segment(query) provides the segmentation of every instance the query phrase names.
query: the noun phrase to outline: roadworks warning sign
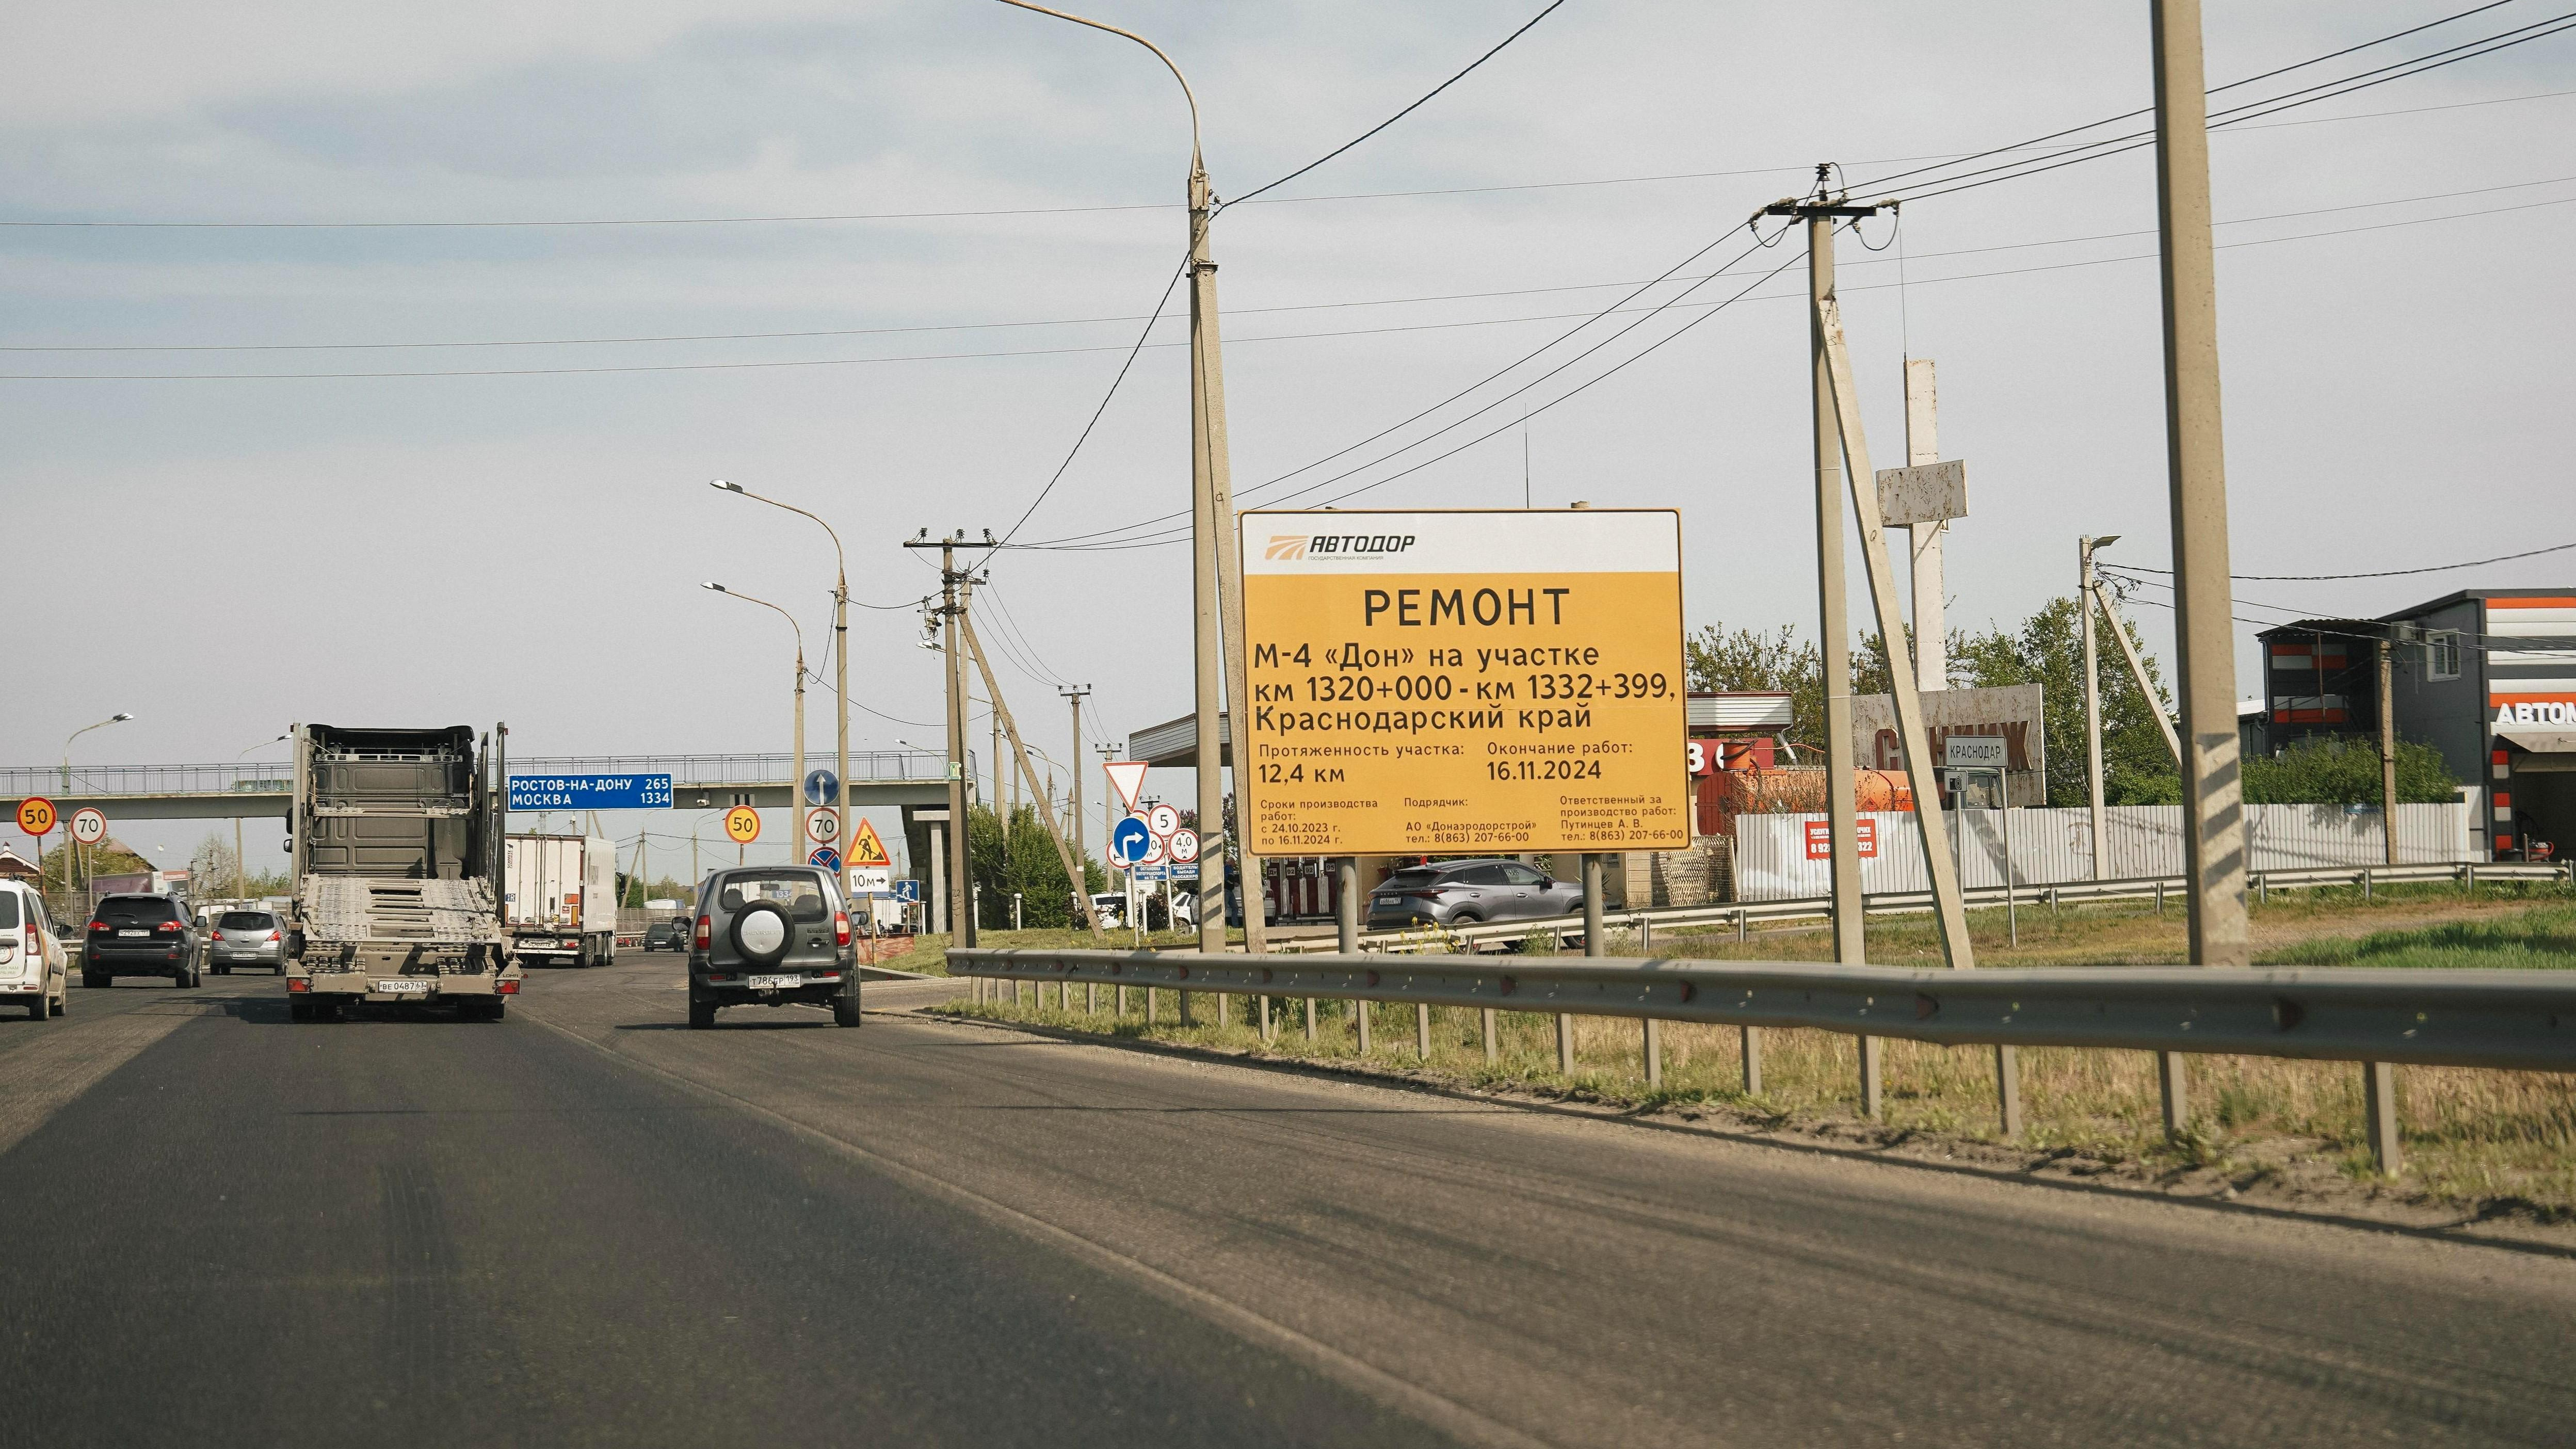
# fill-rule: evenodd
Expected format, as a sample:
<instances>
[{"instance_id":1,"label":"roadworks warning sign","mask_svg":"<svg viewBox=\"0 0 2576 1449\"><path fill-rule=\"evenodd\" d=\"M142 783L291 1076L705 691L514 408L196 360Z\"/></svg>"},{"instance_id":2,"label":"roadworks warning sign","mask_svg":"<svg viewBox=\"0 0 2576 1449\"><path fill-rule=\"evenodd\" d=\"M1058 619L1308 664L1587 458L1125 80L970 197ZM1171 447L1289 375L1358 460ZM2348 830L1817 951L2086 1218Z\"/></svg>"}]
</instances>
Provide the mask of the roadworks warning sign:
<instances>
[{"instance_id":1,"label":"roadworks warning sign","mask_svg":"<svg viewBox=\"0 0 2576 1449\"><path fill-rule=\"evenodd\" d=\"M1245 512L1240 516L1251 728L1235 730L1239 790L1248 804L1250 845L1257 855L1508 853L1683 848L1689 839L1678 513L1670 510Z\"/></svg>"}]
</instances>

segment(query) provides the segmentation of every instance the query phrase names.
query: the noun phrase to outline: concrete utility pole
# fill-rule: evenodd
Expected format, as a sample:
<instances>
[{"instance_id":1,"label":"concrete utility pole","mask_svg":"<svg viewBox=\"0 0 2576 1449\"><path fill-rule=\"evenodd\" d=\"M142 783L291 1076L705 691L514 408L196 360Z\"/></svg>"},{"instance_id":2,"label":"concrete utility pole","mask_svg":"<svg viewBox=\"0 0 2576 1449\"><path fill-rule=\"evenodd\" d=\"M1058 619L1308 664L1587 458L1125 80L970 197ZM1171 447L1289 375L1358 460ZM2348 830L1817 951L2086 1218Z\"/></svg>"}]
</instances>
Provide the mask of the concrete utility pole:
<instances>
[{"instance_id":1,"label":"concrete utility pole","mask_svg":"<svg viewBox=\"0 0 2576 1449\"><path fill-rule=\"evenodd\" d=\"M936 614L942 621L946 689L948 768L948 901L957 946L972 948L976 943L978 926L972 889L967 803L966 675L959 628L971 602L971 572L957 569L955 551L962 547L993 547L989 532L981 543L966 540L961 530L944 539L930 540L926 529L903 547L940 550L942 595Z\"/></svg>"},{"instance_id":2,"label":"concrete utility pole","mask_svg":"<svg viewBox=\"0 0 2576 1449\"><path fill-rule=\"evenodd\" d=\"M1929 692L1947 690L1945 596L1943 545L1948 519L1910 525L1910 579L1917 690ZM1907 358L1904 362L1905 436L1908 466L1924 466L1941 462L1937 430L1937 392L1933 360Z\"/></svg>"},{"instance_id":3,"label":"concrete utility pole","mask_svg":"<svg viewBox=\"0 0 2576 1449\"><path fill-rule=\"evenodd\" d=\"M2397 784L2396 739L2393 717L2393 673L2391 644L2384 638L2376 642L2379 740L2385 859L2391 866L2399 863L2396 829Z\"/></svg>"},{"instance_id":4,"label":"concrete utility pole","mask_svg":"<svg viewBox=\"0 0 2576 1449\"><path fill-rule=\"evenodd\" d=\"M2208 180L2206 103L2199 0L2151 0L2159 216L2178 673L2182 722L2182 778L2190 960L2198 965L2242 967L2250 964L2246 850L2237 726L2213 249ZM2184 1132L2190 1119L2185 1061L2178 1053L2160 1057L2161 1101L2168 1134Z\"/></svg>"},{"instance_id":5,"label":"concrete utility pole","mask_svg":"<svg viewBox=\"0 0 2576 1449\"><path fill-rule=\"evenodd\" d=\"M1190 111L1192 139L1187 189L1191 315L1191 388L1197 809L1203 861L1224 855L1222 751L1219 723L1225 691L1219 673L1232 655L1238 676L1236 693L1243 693L1239 639L1231 650L1223 642L1221 587L1240 609L1239 564L1235 554L1215 274L1207 233L1217 206L1203 162L1199 110L1185 76L1162 49L1129 30L1024 0L1002 2L1124 37L1153 52L1180 84ZM1202 950L1224 949L1223 871L1201 869L1197 913ZM1258 951L1261 937L1257 910L1247 909L1247 942ZM1245 857L1248 892L1252 861Z\"/></svg>"},{"instance_id":6,"label":"concrete utility pole","mask_svg":"<svg viewBox=\"0 0 2576 1449\"><path fill-rule=\"evenodd\" d=\"M1062 687L1057 692L1070 701L1072 722L1071 777L1068 804L1068 814L1073 824L1075 861L1078 869L1074 888L1087 900L1089 896L1087 876L1088 861L1081 781L1083 774L1079 759L1085 747L1081 721L1081 701L1092 692L1092 686Z\"/></svg>"},{"instance_id":7,"label":"concrete utility pole","mask_svg":"<svg viewBox=\"0 0 2576 1449\"><path fill-rule=\"evenodd\" d=\"M2107 828L2097 645L2094 612L2099 587L2094 562L2094 550L2099 546L2118 541L2118 535L2098 537L2079 537L2079 590L2077 598L2082 624L2082 658L2086 727L2093 880L2106 880ZM2154 708L2153 695L2148 695L2148 704ZM2117 618L2112 619L2113 628L2119 628Z\"/></svg>"},{"instance_id":8,"label":"concrete utility pole","mask_svg":"<svg viewBox=\"0 0 2576 1449\"><path fill-rule=\"evenodd\" d=\"M1865 960L1862 899L1856 824L1856 750L1853 735L1842 495L1842 440L1835 406L1820 305L1834 295L1833 230L1839 218L1874 215L1876 207L1847 205L1829 198L1825 184L1830 167L1818 166L1816 192L1807 200L1783 200L1766 208L1766 214L1803 218L1807 223L1810 295L1812 443L1820 606L1820 648L1831 859L1832 924L1836 961L1856 964Z\"/></svg>"}]
</instances>

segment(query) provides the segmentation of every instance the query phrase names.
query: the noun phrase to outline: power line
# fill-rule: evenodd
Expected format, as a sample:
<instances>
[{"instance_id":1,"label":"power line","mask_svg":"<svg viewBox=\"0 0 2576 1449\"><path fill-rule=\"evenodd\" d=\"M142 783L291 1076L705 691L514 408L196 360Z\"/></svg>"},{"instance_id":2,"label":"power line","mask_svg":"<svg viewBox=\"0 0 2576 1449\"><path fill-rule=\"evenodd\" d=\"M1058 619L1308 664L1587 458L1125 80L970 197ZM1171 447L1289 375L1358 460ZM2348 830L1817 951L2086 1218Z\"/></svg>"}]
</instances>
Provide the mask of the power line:
<instances>
[{"instance_id":1,"label":"power line","mask_svg":"<svg viewBox=\"0 0 2576 1449\"><path fill-rule=\"evenodd\" d=\"M1463 69L1376 126L1320 157L1244 195L1238 201L1248 201L1312 171L1382 132L1443 92L1521 37L1560 6L1565 0L1551 0L1537 14Z\"/></svg>"},{"instance_id":2,"label":"power line","mask_svg":"<svg viewBox=\"0 0 2576 1449\"><path fill-rule=\"evenodd\" d=\"M892 327L705 334L674 334L563 338L327 343L116 344L0 344L0 353L57 353L333 351L404 350L652 344L697 342L783 340L1089 325L1127 322L1177 320L1182 315L1158 309L1155 313L992 322L925 324ZM1231 308L1227 314L1235 317L1311 311L1418 305L1651 285L1629 280L1443 294ZM2218 220L2214 225L2233 226L2354 210L2386 207L2576 182L2573 175L2536 180ZM1909 254L1913 261L2156 235L2145 229ZM1854 259L1844 269L1884 264Z\"/></svg>"},{"instance_id":3,"label":"power line","mask_svg":"<svg viewBox=\"0 0 2576 1449\"><path fill-rule=\"evenodd\" d=\"M725 226L953 219L1179 210L1179 203L1153 202L935 211L641 218L481 219L438 221L151 220L0 218L0 228L82 230L434 230ZM1225 205L1269 206L1477 195L1721 179L1768 174L1810 174L1811 163L1680 173L1665 173L1556 181L1238 199ZM2575 90L2551 91L2261 125L2239 123L2229 130L2256 130L2338 123L2569 97ZM1964 161L2019 150L2043 150L2062 155L2068 148L2023 144L1979 151L1854 160L1853 165Z\"/></svg>"},{"instance_id":4,"label":"power line","mask_svg":"<svg viewBox=\"0 0 2576 1449\"><path fill-rule=\"evenodd\" d=\"M1615 374L1700 324L1774 277L1798 260L1798 254L1793 254L1733 296L1708 307L1700 315L1633 354L1555 398L1523 412L1488 431L1432 457L1321 502L1317 506L1329 506L1408 476L1526 422L1528 418L1553 408ZM1281 502L1307 494L1382 464L1468 421L1463 417L1426 436L1378 458L1274 501ZM1613 341L1624 336L1673 303L1668 301L1634 324L1537 378L1477 411L1485 412ZM1135 538L1073 547L1070 551L1107 551L1160 546L1179 541L1177 537L1142 536Z\"/></svg>"},{"instance_id":5,"label":"power line","mask_svg":"<svg viewBox=\"0 0 2576 1449\"><path fill-rule=\"evenodd\" d=\"M2379 70L2398 70L2397 74L2359 73L2377 79L2346 78L2307 89L2314 91L2337 86L2323 95L2292 92L2211 113L2207 126L2214 131L2249 120L2347 95L2576 29L2576 15L2572 12L2433 54L2449 59L2399 62ZM2067 147L2056 154L2064 159L2035 158L1932 179L1887 197L1890 202L1917 201L2033 176L2154 145L2155 132L2150 129ZM2451 55L2450 51L2485 46L2468 54ZM2533 34L2520 33L2542 26L2556 26Z\"/></svg>"},{"instance_id":6,"label":"power line","mask_svg":"<svg viewBox=\"0 0 2576 1449\"><path fill-rule=\"evenodd\" d=\"M1648 282L1640 283L1624 297L1520 357L1412 415L1346 447L1239 492L1239 501L1371 444L1466 397L1582 332L1585 328L1659 285L1722 243L1731 228ZM1189 510L1179 510L1135 523L1047 540L1040 546L1061 547L1083 540L1125 533L1189 515Z\"/></svg>"},{"instance_id":7,"label":"power line","mask_svg":"<svg viewBox=\"0 0 2576 1449\"><path fill-rule=\"evenodd\" d=\"M1050 494L1072 464L1116 395L1151 334L1180 279L1189 271L1190 257L1186 255L1172 274L1148 317L1145 328L1141 330L1103 396L1065 456L1037 495L1003 536L1002 543L1007 545Z\"/></svg>"},{"instance_id":8,"label":"power line","mask_svg":"<svg viewBox=\"0 0 2576 1449\"><path fill-rule=\"evenodd\" d=\"M2339 581L2406 576L2460 570L2557 553L2576 549L2576 541L2523 552L2464 562L2412 568L2355 573L2293 576L2229 575L2234 581ZM2121 564L2120 568L2143 573L2171 574L2172 570L2151 568L2143 565Z\"/></svg>"},{"instance_id":9,"label":"power line","mask_svg":"<svg viewBox=\"0 0 2576 1449\"><path fill-rule=\"evenodd\" d=\"M1082 355L1123 350L1111 344L1044 348L840 358L773 360L720 363L633 364L560 367L251 373L120 374L116 373L33 374L0 373L0 381L168 381L191 382L408 379L673 373L807 368ZM1604 317L1662 310L1673 302L1646 308L1610 307L1587 313L1572 312L1237 337L1231 343L1243 344L1390 335L1583 319L1581 324L1482 381L1489 382ZM2506 207L2489 208L2424 218L2217 244L2224 250L2416 226L2569 204L2573 197ZM2151 259L2153 253L1914 280L1915 286L2080 268ZM2004 247L1967 249L1923 256L1968 254L2027 246L2069 244L2145 233L2115 233ZM1390 432L1484 385L1481 381L1385 431ZM1563 288L1526 289L1530 292L1595 289L1629 284L1613 283ZM1723 274L1714 272L1696 278L1668 277L1655 279L1707 281ZM857 606L887 610L913 607L910 603ZM1842 288L1846 291L1876 290L1893 283ZM1174 348L1186 343L1145 343L1148 348ZM1296 470L1301 472L1331 460L1329 456ZM1255 486L1265 488L1293 474ZM1384 432L1342 451L1354 450ZM1851 268L1881 263L1853 262ZM1185 510L1160 517L1184 517Z\"/></svg>"},{"instance_id":10,"label":"power line","mask_svg":"<svg viewBox=\"0 0 2576 1449\"><path fill-rule=\"evenodd\" d=\"M1857 189L1864 194L1873 194L1892 181L1969 161L2019 150L2036 149L2040 144L2150 113L2152 105L2043 135L2020 142L1942 161L1937 164L1881 176L1861 184ZM2513 0L2493 0L2422 25L2213 88L2208 93L2213 95L2382 44L2507 4Z\"/></svg>"}]
</instances>

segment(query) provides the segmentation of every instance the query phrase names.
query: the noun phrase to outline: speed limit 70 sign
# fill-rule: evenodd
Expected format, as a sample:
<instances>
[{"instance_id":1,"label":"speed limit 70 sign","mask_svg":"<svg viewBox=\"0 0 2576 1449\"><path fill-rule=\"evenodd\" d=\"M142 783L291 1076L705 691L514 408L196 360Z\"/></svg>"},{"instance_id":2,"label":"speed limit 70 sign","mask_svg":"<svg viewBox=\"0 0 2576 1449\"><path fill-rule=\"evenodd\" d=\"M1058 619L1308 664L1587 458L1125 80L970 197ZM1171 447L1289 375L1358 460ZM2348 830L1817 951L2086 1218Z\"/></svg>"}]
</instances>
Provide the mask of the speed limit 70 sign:
<instances>
[{"instance_id":1,"label":"speed limit 70 sign","mask_svg":"<svg viewBox=\"0 0 2576 1449\"><path fill-rule=\"evenodd\" d=\"M28 835L42 837L54 829L58 819L58 812L52 800L39 796L31 796L22 800L16 814L18 828Z\"/></svg>"}]
</instances>

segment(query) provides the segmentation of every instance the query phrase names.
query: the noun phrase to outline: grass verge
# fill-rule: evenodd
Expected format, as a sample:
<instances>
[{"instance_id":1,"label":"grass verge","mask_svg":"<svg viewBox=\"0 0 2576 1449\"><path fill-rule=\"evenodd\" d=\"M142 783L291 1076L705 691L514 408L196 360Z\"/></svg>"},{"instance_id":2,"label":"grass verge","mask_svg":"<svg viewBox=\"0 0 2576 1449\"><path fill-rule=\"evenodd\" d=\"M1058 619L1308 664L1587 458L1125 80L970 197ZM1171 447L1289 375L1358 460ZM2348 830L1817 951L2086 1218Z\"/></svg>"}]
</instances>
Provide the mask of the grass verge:
<instances>
[{"instance_id":1,"label":"grass verge","mask_svg":"<svg viewBox=\"0 0 2576 1449\"><path fill-rule=\"evenodd\" d=\"M2193 1129L2171 1142L2162 1133L2154 1057L2144 1053L2032 1047L2019 1053L2026 1130L2016 1143L2002 1142L1992 1051L1884 1041L1884 1117L1875 1123L1858 1117L1857 1042L1845 1034L1773 1028L1760 1033L1764 1091L1744 1092L1740 1029L1664 1023L1662 1084L1646 1084L1642 1024L1613 1018L1575 1017L1576 1071L1557 1070L1553 1016L1500 1012L1490 1059L1478 1011L1436 1007L1427 1012L1428 1054L1419 1050L1414 1006L1319 1000L1310 1039L1303 999L1273 997L1274 1033L1264 1042L1253 1000L1197 997L1187 1026L1172 992L1132 989L1120 1014L1117 989L1020 985L1016 999L943 1007L957 1014L1418 1076L1451 1086L1595 1102L1628 1111L1685 1111L1760 1128L1895 1143L1916 1139L1983 1145L2081 1172L2124 1170L2161 1180L2297 1197L2362 1193L2410 1203L2576 1221L2576 1079L2552 1074L2405 1067L2398 1074L2405 1168L2394 1181L2377 1178L2368 1159L2360 1066L2257 1057L2195 1056L2192 1060ZM2334 928L2279 943L2265 961L2302 964L2576 969L2576 903L2492 901L2480 919L2357 932L2353 915L2309 905L2294 918ZM1985 965L2074 964L2142 927L2115 909L2065 910L2044 932L2025 920L2023 951L1996 950ZM1754 938L1739 953L1772 960L1819 956L1827 942L1784 933ZM2363 924L2456 908L2452 901L2371 903ZM1691 937L1658 935L1657 954L1690 954ZM1357 1051L1356 1011L1368 1011L1372 1051ZM1704 955L1739 955L1731 933Z\"/></svg>"}]
</instances>

